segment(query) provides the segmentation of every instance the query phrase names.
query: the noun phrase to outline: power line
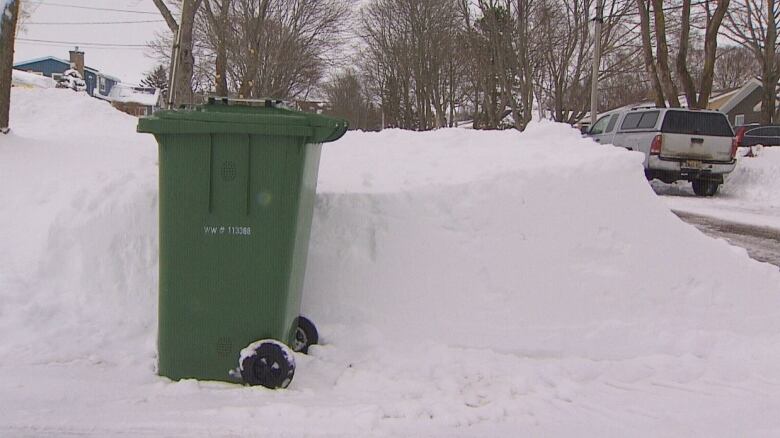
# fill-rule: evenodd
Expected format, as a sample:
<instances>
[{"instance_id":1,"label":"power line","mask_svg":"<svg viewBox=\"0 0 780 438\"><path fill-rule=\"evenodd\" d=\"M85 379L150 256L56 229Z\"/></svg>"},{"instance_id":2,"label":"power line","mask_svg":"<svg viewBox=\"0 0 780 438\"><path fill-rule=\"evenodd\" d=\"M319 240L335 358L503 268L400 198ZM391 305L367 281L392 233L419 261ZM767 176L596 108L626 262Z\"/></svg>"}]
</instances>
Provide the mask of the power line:
<instances>
[{"instance_id":1,"label":"power line","mask_svg":"<svg viewBox=\"0 0 780 438\"><path fill-rule=\"evenodd\" d=\"M91 50L100 50L123 51L141 51L146 50L145 48L135 47L87 47ZM40 43L21 41L17 39L16 43L26 45L48 47L66 47L71 48L74 46L68 44L48 43Z\"/></svg>"},{"instance_id":2,"label":"power line","mask_svg":"<svg viewBox=\"0 0 780 438\"><path fill-rule=\"evenodd\" d=\"M25 25L103 25L126 24L156 23L164 23L164 20L139 20L135 21L112 21L90 22L26 22Z\"/></svg>"},{"instance_id":3,"label":"power line","mask_svg":"<svg viewBox=\"0 0 780 438\"><path fill-rule=\"evenodd\" d=\"M122 9L104 8L72 5L57 3L39 1L38 3L39 5L48 6L68 8L79 9L91 10L113 12L132 13L137 14L144 14L159 15L159 12L145 11L130 10Z\"/></svg>"},{"instance_id":4,"label":"power line","mask_svg":"<svg viewBox=\"0 0 780 438\"><path fill-rule=\"evenodd\" d=\"M17 41L32 43L46 43L50 44L75 45L85 47L92 47L97 48L101 47L106 48L148 48L148 45L142 44L124 44L104 43L84 42L62 41L46 40L22 38L16 38Z\"/></svg>"}]
</instances>

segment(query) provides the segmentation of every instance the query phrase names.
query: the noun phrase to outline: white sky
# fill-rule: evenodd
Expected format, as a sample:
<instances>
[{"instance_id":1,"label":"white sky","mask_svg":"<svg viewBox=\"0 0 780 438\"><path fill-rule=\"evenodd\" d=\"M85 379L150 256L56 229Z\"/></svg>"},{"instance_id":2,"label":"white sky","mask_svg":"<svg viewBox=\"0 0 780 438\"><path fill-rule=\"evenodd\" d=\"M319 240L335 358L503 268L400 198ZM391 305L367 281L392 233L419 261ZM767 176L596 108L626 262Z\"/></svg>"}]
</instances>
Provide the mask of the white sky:
<instances>
[{"instance_id":1,"label":"white sky","mask_svg":"<svg viewBox=\"0 0 780 438\"><path fill-rule=\"evenodd\" d=\"M156 65L156 61L147 56L148 50L142 47L94 47L89 44L144 45L155 38L155 32L168 29L152 0L23 0L27 7L33 12L22 32L17 35L14 63L43 56L53 56L67 60L69 56L68 52L77 44L23 41L27 40L39 40L83 43L78 45L85 53L85 64L104 73L120 78L123 82L136 83L142 79L145 73ZM114 24L97 25L35 24L40 23L110 22L121 21L148 21L160 20L152 23ZM147 14L79 9L72 6L103 8L147 12L152 14Z\"/></svg>"}]
</instances>

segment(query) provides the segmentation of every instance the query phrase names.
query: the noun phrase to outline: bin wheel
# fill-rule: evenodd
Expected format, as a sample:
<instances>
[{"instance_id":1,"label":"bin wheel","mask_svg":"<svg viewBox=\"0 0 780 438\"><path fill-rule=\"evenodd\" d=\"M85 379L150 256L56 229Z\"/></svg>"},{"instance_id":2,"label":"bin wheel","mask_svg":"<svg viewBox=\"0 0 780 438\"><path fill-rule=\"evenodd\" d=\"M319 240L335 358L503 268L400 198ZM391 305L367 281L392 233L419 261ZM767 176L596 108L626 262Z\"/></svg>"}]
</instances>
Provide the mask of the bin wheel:
<instances>
[{"instance_id":1,"label":"bin wheel","mask_svg":"<svg viewBox=\"0 0 780 438\"><path fill-rule=\"evenodd\" d=\"M253 386L260 385L271 389L286 388L292 380L295 370L295 364L292 351L285 345L275 340L259 340L241 351L240 372L244 383Z\"/></svg>"},{"instance_id":2,"label":"bin wheel","mask_svg":"<svg viewBox=\"0 0 780 438\"><path fill-rule=\"evenodd\" d=\"M318 343L318 331L312 321L305 317L299 316L295 335L295 339L292 347L295 352L299 352L307 354L310 346Z\"/></svg>"}]
</instances>

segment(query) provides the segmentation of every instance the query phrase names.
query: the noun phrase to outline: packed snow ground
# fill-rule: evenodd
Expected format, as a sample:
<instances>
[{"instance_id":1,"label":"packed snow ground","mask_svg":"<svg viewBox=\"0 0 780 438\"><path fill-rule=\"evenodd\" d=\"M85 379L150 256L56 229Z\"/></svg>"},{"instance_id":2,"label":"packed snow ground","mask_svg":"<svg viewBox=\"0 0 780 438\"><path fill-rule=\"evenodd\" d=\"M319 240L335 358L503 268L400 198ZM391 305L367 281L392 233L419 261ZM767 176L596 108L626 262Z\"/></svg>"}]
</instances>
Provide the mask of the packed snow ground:
<instances>
[{"instance_id":1,"label":"packed snow ground","mask_svg":"<svg viewBox=\"0 0 780 438\"><path fill-rule=\"evenodd\" d=\"M676 210L724 219L728 221L777 229L780 234L780 147L754 147L755 156L749 158L747 148L740 148L737 166L727 178L717 195L712 198L699 198L694 195L689 182L679 182L669 185L654 180L653 186L657 193L662 195L667 205Z\"/></svg>"},{"instance_id":2,"label":"packed snow ground","mask_svg":"<svg viewBox=\"0 0 780 438\"><path fill-rule=\"evenodd\" d=\"M157 188L156 145L153 137L134 133L136 120L95 99L66 90L13 89L11 136L0 136L0 328L0 436L442 436L777 436L780 432L780 273L776 267L750 260L743 250L707 237L675 217L644 180L639 154L593 143L569 128L551 123L533 124L525 133L458 130L417 133L390 130L379 134L353 133L324 148L304 297L304 312L319 325L323 345L312 347L310 356L296 355L297 373L289 390L277 391L210 382L171 382L154 374L157 279Z\"/></svg>"}]
</instances>

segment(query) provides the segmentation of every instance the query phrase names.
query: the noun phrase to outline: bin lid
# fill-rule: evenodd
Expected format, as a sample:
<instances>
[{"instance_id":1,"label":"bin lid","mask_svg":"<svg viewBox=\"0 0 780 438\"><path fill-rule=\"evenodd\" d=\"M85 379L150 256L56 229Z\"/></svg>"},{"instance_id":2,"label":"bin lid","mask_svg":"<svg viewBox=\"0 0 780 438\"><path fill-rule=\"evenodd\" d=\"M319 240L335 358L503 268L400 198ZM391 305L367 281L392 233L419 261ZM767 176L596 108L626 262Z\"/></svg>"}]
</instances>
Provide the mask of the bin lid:
<instances>
[{"instance_id":1,"label":"bin lid","mask_svg":"<svg viewBox=\"0 0 780 438\"><path fill-rule=\"evenodd\" d=\"M137 131L141 133L164 134L196 134L231 133L305 137L307 143L321 143L335 141L342 137L348 128L348 124L346 120L287 109L280 106L281 101L271 100L247 100L210 98L208 103L190 109L174 110L160 110L153 115L139 119Z\"/></svg>"}]
</instances>

